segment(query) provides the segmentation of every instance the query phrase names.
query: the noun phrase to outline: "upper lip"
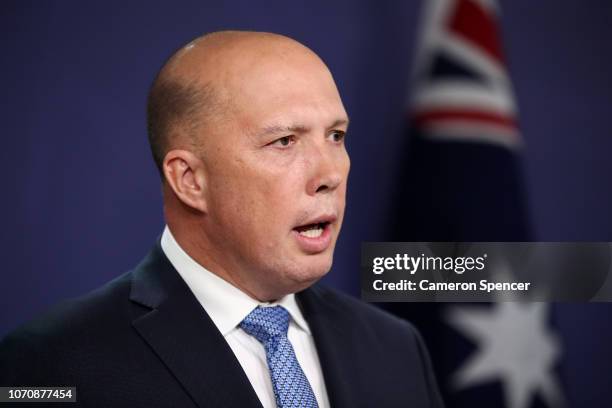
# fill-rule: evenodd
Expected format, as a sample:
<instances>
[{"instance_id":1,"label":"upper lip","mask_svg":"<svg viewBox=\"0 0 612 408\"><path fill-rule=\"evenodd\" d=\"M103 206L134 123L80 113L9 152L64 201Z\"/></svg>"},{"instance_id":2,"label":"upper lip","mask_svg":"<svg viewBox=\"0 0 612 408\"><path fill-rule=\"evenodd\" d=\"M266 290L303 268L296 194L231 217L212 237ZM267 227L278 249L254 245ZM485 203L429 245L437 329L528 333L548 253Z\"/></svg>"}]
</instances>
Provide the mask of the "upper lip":
<instances>
[{"instance_id":1,"label":"upper lip","mask_svg":"<svg viewBox=\"0 0 612 408\"><path fill-rule=\"evenodd\" d=\"M334 214L329 213L331 214L323 214L316 217L310 218L305 221L306 222L301 223L294 228L297 228L302 227L313 224L329 223L333 223L337 220L337 216Z\"/></svg>"}]
</instances>

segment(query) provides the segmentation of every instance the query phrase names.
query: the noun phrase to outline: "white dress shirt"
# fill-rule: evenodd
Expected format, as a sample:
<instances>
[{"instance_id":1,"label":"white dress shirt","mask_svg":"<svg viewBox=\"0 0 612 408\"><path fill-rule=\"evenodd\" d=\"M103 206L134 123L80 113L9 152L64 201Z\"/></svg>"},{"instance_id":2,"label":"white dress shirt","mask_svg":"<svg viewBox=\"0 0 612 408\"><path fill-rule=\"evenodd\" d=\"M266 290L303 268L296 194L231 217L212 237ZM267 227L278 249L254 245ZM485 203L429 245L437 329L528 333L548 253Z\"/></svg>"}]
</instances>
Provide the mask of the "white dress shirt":
<instances>
[{"instance_id":1,"label":"white dress shirt","mask_svg":"<svg viewBox=\"0 0 612 408\"><path fill-rule=\"evenodd\" d=\"M330 407L321 368L311 331L296 302L294 294L290 294L273 303L263 303L258 301L223 279L201 266L180 247L166 225L161 238L161 246L168 259L181 276L223 336L239 361L264 408L272 408L277 407L266 359L264 346L255 338L245 332L238 326L247 315L258 306L267 307L281 305L288 311L291 317L288 332L288 337L295 351L297 359L311 386L320 408Z\"/></svg>"}]
</instances>

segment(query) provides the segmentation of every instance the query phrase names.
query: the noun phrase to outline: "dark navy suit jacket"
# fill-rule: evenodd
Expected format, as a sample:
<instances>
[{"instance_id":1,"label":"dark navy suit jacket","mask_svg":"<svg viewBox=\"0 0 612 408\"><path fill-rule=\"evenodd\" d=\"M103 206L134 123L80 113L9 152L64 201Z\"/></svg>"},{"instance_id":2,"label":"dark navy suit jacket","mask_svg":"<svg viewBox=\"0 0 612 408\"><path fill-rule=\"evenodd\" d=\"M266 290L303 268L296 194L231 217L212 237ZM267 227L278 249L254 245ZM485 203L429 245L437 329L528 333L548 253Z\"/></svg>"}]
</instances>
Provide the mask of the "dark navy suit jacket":
<instances>
[{"instance_id":1,"label":"dark navy suit jacket","mask_svg":"<svg viewBox=\"0 0 612 408\"><path fill-rule=\"evenodd\" d=\"M61 303L45 315L17 329L0 341L0 386L77 386L77 403L65 404L70 407L261 407L260 403L237 359L219 331L165 256L158 243L136 268L83 297ZM297 294L297 301L312 331L332 407L442 407L441 401L426 349L417 331L408 323L339 292L316 285Z\"/></svg>"}]
</instances>

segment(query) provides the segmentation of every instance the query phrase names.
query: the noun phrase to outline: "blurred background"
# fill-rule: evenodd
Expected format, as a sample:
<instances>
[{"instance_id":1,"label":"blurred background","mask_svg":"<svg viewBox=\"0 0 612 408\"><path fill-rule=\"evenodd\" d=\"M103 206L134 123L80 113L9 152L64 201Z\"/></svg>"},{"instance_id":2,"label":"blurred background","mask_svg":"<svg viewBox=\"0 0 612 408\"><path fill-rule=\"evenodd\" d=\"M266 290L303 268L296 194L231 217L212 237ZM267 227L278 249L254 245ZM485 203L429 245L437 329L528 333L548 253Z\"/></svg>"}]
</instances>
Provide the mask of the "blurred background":
<instances>
[{"instance_id":1,"label":"blurred background","mask_svg":"<svg viewBox=\"0 0 612 408\"><path fill-rule=\"evenodd\" d=\"M528 0L342 1L181 1L87 2L66 1L4 1L0 7L2 62L0 116L4 133L1 165L6 176L3 201L0 337L62 299L85 293L138 264L163 229L160 185L146 139L145 102L149 85L163 62L175 49L198 35L225 28L279 32L301 41L319 54L332 70L351 120L347 143L352 162L344 227L327 284L359 297L360 242L401 240L410 241L612 241L612 174L610 118L612 113L612 3L602 0ZM448 407L609 407L609 368L612 363L612 308L609 304L465 305L390 304L381 306L414 322L425 335Z\"/></svg>"}]
</instances>

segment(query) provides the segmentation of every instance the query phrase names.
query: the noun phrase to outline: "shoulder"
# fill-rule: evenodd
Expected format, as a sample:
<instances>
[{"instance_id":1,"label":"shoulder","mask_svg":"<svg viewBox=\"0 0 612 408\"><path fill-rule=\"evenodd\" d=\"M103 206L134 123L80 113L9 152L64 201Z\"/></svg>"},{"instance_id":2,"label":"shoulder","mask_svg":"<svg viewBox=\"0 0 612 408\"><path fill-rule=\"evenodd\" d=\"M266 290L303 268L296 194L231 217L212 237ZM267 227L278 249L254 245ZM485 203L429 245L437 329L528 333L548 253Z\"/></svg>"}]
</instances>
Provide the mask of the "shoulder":
<instances>
[{"instance_id":1,"label":"shoulder","mask_svg":"<svg viewBox=\"0 0 612 408\"><path fill-rule=\"evenodd\" d=\"M362 385L372 390L387 390L388 392L377 394L381 401L386 401L393 405L393 390L401 389L410 394L413 401L418 401L416 406L423 406L424 401L428 401L427 406L443 407L427 349L418 330L409 322L367 303L333 289L319 285L315 285L303 293L300 298L320 335L324 333L324 337L342 363L348 366L352 372L368 372L378 374L368 378L368 382Z\"/></svg>"},{"instance_id":2,"label":"shoulder","mask_svg":"<svg viewBox=\"0 0 612 408\"><path fill-rule=\"evenodd\" d=\"M112 312L118 312L123 308L120 299L128 300L131 274L129 272L82 296L60 302L38 317L24 324L7 336L7 338L22 336L45 336L47 340L68 335L73 335L87 327L95 328L102 326L110 320L119 317Z\"/></svg>"},{"instance_id":3,"label":"shoulder","mask_svg":"<svg viewBox=\"0 0 612 408\"><path fill-rule=\"evenodd\" d=\"M326 314L339 325L352 334L360 337L365 340L370 339L379 344L401 344L403 348L407 348L415 350L419 349L421 340L418 330L409 322L372 305L334 289L321 285L315 285L310 289L312 292L310 301L316 303L317 307L321 312Z\"/></svg>"},{"instance_id":4,"label":"shoulder","mask_svg":"<svg viewBox=\"0 0 612 408\"><path fill-rule=\"evenodd\" d=\"M77 361L81 355L85 356L88 349L104 343L111 344L113 335L130 324L128 302L131 274L128 272L99 288L85 295L59 303L37 318L20 326L0 340L0 365L3 369L0 373L0 379L5 381L20 378L20 371L30 372L32 364L38 366L41 373L46 370L66 368L71 362L62 360Z\"/></svg>"}]
</instances>

